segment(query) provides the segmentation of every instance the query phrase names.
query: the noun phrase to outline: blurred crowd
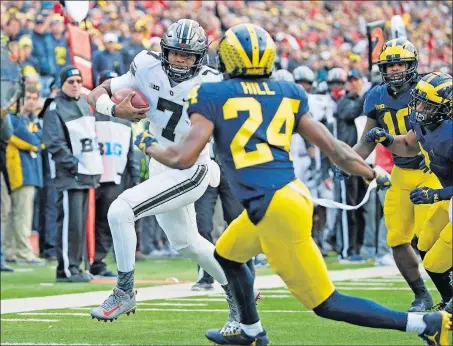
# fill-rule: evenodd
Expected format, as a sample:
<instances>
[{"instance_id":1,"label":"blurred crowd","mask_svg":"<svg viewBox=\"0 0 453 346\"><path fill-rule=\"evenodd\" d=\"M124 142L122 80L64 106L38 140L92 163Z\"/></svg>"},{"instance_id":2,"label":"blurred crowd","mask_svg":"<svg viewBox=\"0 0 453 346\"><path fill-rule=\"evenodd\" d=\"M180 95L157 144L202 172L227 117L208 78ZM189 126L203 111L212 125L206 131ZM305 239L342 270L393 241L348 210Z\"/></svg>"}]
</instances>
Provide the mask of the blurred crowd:
<instances>
[{"instance_id":1,"label":"blurred crowd","mask_svg":"<svg viewBox=\"0 0 453 346\"><path fill-rule=\"evenodd\" d=\"M341 67L347 70L354 69L366 74L368 63L368 44L366 34L366 23L384 19L386 28L390 29L390 20L393 15L401 15L410 39L419 50L419 71L424 72L448 68L452 59L452 29L451 25L452 5L449 1L234 1L91 1L93 7L81 27L87 30L91 37L94 81L102 70L112 69L121 74L126 71L133 57L142 49L159 50L159 39L171 23L181 18L191 18L197 20L206 29L211 41L208 57L208 64L215 64L216 45L224 30L236 24L246 22L261 25L272 35L278 44L278 61L281 67L292 72L298 65L307 65L315 71L318 80L323 80L331 67ZM62 16L58 13L61 7L57 1L1 1L1 29L9 39L9 48L23 65L25 74L30 81L41 79L44 96L48 95L53 78L58 78L58 70L69 63L71 59Z\"/></svg>"},{"instance_id":2,"label":"blurred crowd","mask_svg":"<svg viewBox=\"0 0 453 346\"><path fill-rule=\"evenodd\" d=\"M419 50L419 72L438 70L451 73L452 49L452 2L446 1L236 1L91 1L91 8L85 21L77 24L89 33L91 42L93 79L97 85L104 79L125 73L136 54L144 49L160 51L160 38L171 24L181 18L195 19L205 28L211 42L205 63L215 66L218 41L227 28L240 23L254 23L264 27L275 39L278 47L275 78L300 82L310 95L312 112L339 138L353 147L360 134L363 99L367 90L380 81L379 73L368 76L368 43L366 33L366 23L383 19L388 30L392 15L401 15L410 39ZM2 174L2 230L10 232L4 239L4 253L8 262L23 261L30 264L43 264L38 256L52 261L57 259L57 222L64 222L57 209L59 191L55 184L55 166L49 158L50 153L41 137L45 127L42 110L48 97L61 97L62 87L75 88L79 83L71 72L71 54L66 35L66 24L58 1L1 1L1 29L14 58L20 63L25 78L26 90L21 115L30 147L2 143L2 172L7 172L18 154L26 164L22 180ZM386 230L381 217L382 195L372 195L371 202L356 212L327 211L317 207L313 234L323 253L333 249L343 261L362 262L369 258L378 258L384 264L389 264L389 250L385 243ZM333 182L331 164L314 149L306 146L301 138L294 138L295 173L310 186L313 194L353 204L360 202L366 187L358 180L352 180L343 188ZM137 260L143 260L147 257L176 256L154 218L150 217L137 222ZM118 187L117 193L147 178L147 159L135 150L133 155L127 157L127 174L119 181L109 181ZM102 255L93 274L113 275L103 263L112 241L108 239L100 246ZM219 235L227 225L218 201L214 220L214 234ZM391 160L386 152L380 151L369 160L371 165L379 164L391 170ZM39 252L34 254L28 240L33 229L40 235ZM10 192L10 209L3 207L5 190ZM132 136L146 125L128 125ZM102 177L93 183L82 188L100 188ZM345 189L350 193L342 200ZM261 256L257 262L263 265ZM93 176L101 175L94 171Z\"/></svg>"}]
</instances>

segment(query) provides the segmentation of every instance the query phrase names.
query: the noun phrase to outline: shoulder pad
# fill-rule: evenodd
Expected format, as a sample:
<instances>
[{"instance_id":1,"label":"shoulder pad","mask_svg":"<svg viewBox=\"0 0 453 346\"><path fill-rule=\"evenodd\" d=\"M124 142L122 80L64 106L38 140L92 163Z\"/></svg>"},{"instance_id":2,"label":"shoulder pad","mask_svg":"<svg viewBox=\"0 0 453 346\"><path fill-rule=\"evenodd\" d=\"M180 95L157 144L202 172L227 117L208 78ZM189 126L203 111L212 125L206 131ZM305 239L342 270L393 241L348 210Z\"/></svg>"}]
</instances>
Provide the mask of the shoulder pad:
<instances>
[{"instance_id":1,"label":"shoulder pad","mask_svg":"<svg viewBox=\"0 0 453 346\"><path fill-rule=\"evenodd\" d=\"M155 59L160 61L161 59L161 53L159 52L149 51L148 50L146 54L153 57Z\"/></svg>"},{"instance_id":2,"label":"shoulder pad","mask_svg":"<svg viewBox=\"0 0 453 346\"><path fill-rule=\"evenodd\" d=\"M130 67L129 71L135 76L136 71L141 68L146 67L148 67L155 64L156 62L160 63L160 53L148 51L146 50L142 50L141 52L136 55L131 64Z\"/></svg>"},{"instance_id":3,"label":"shoulder pad","mask_svg":"<svg viewBox=\"0 0 453 346\"><path fill-rule=\"evenodd\" d=\"M56 102L54 101L53 100L49 106L48 110L50 111L54 111L56 108Z\"/></svg>"},{"instance_id":4,"label":"shoulder pad","mask_svg":"<svg viewBox=\"0 0 453 346\"><path fill-rule=\"evenodd\" d=\"M223 79L223 75L217 70L207 66L202 66L202 67L199 72L198 75L203 81L219 81Z\"/></svg>"}]
</instances>

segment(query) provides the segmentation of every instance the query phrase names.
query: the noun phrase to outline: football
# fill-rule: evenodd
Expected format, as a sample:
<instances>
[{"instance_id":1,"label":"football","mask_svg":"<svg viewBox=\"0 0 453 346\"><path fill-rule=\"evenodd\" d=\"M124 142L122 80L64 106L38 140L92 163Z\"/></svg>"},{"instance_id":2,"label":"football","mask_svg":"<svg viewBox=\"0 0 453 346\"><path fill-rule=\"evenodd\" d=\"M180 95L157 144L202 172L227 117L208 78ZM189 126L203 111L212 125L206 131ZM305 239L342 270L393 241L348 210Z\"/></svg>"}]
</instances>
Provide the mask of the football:
<instances>
[{"instance_id":1,"label":"football","mask_svg":"<svg viewBox=\"0 0 453 346\"><path fill-rule=\"evenodd\" d=\"M132 106L138 109L146 108L150 106L147 99L145 95L141 92L137 90L129 88L123 88L118 91L112 95L112 101L116 104L118 104L122 102L131 92L135 92L135 95L132 97L131 102Z\"/></svg>"}]
</instances>

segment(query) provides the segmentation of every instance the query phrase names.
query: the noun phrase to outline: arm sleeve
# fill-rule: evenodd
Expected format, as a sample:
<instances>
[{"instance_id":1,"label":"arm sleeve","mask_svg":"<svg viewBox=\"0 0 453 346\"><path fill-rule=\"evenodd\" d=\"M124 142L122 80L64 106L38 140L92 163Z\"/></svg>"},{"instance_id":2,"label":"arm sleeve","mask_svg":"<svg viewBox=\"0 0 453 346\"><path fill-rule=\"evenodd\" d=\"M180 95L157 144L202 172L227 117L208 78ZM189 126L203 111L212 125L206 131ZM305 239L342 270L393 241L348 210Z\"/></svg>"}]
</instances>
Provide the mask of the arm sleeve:
<instances>
[{"instance_id":1,"label":"arm sleeve","mask_svg":"<svg viewBox=\"0 0 453 346\"><path fill-rule=\"evenodd\" d=\"M45 144L47 149L52 155L52 159L57 163L61 165L73 174L77 173L78 165L78 161L70 149L67 142L63 126L55 109L55 105L51 105L44 115L43 136L42 135L43 144Z\"/></svg>"},{"instance_id":2,"label":"arm sleeve","mask_svg":"<svg viewBox=\"0 0 453 346\"><path fill-rule=\"evenodd\" d=\"M442 200L450 200L453 196L453 186L449 186L439 190L439 199Z\"/></svg>"},{"instance_id":3,"label":"arm sleeve","mask_svg":"<svg viewBox=\"0 0 453 346\"><path fill-rule=\"evenodd\" d=\"M195 86L190 92L188 96L188 100L187 113L189 117L194 113L200 114L213 123L216 124L216 101L212 94L211 96L208 91L209 88L215 89L212 85L215 83L206 83L201 85Z\"/></svg>"}]
</instances>

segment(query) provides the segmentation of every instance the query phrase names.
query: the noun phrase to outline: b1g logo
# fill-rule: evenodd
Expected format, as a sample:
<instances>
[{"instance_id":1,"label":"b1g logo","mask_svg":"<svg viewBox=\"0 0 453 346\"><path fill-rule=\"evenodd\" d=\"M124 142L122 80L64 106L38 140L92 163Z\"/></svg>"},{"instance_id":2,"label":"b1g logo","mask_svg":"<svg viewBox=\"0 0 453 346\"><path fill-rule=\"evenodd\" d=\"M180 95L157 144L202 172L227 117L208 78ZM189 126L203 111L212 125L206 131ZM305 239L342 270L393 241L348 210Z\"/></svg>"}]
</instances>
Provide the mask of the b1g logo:
<instances>
[{"instance_id":1,"label":"b1g logo","mask_svg":"<svg viewBox=\"0 0 453 346\"><path fill-rule=\"evenodd\" d=\"M121 156L122 154L122 146L120 143L108 142L104 142L106 143L99 142L99 146L100 154L108 156L112 155L117 156Z\"/></svg>"},{"instance_id":2,"label":"b1g logo","mask_svg":"<svg viewBox=\"0 0 453 346\"><path fill-rule=\"evenodd\" d=\"M94 151L93 142L93 138L82 138L84 139L80 139L81 147L81 152L84 153L90 152Z\"/></svg>"}]
</instances>

